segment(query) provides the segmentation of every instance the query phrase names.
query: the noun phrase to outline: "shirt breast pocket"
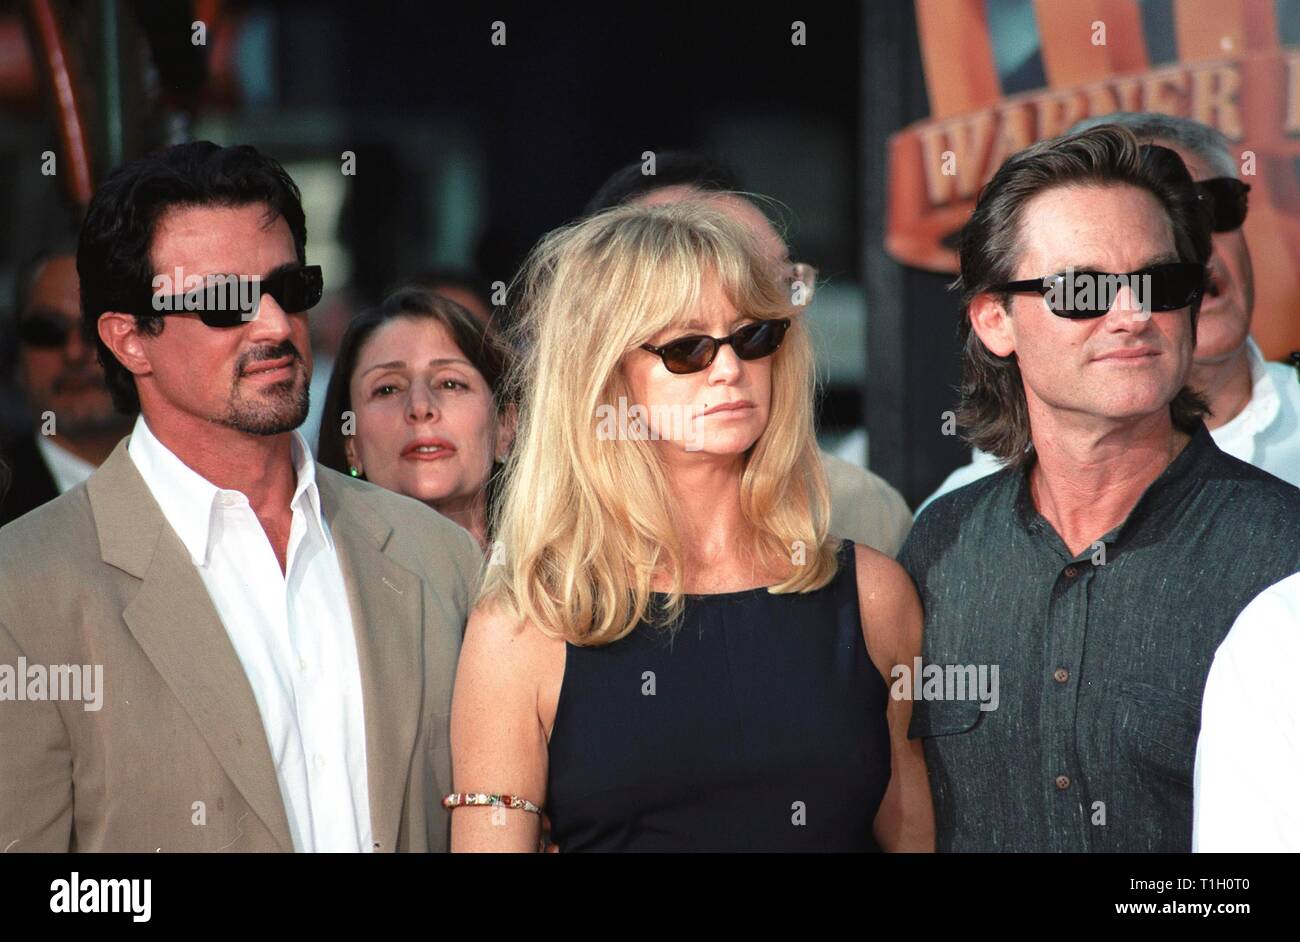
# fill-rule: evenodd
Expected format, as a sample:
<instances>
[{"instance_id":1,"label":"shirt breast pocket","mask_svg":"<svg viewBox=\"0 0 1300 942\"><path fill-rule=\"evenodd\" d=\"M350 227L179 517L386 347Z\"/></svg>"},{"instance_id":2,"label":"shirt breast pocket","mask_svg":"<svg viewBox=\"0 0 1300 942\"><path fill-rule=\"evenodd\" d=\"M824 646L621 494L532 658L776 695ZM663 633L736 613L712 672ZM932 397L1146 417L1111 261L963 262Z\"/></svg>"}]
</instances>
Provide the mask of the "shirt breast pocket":
<instances>
[{"instance_id":1,"label":"shirt breast pocket","mask_svg":"<svg viewBox=\"0 0 1300 942\"><path fill-rule=\"evenodd\" d=\"M920 700L913 703L912 717L908 733L909 739L920 739L961 734L972 730L979 724L982 712L979 700L962 699L958 700Z\"/></svg>"},{"instance_id":2,"label":"shirt breast pocket","mask_svg":"<svg viewBox=\"0 0 1300 942\"><path fill-rule=\"evenodd\" d=\"M1121 755L1141 772L1191 788L1200 715L1199 704L1178 693L1143 683L1129 683L1115 690L1117 708L1114 732Z\"/></svg>"}]
</instances>

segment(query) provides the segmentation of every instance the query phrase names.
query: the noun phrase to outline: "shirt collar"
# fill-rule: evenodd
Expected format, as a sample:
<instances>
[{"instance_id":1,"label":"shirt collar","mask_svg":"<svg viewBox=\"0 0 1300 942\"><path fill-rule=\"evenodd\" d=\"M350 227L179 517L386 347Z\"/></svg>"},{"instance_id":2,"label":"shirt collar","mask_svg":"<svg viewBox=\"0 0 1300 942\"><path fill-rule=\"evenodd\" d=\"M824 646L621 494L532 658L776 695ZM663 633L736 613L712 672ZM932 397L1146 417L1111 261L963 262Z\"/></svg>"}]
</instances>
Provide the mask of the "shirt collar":
<instances>
[{"instance_id":1,"label":"shirt collar","mask_svg":"<svg viewBox=\"0 0 1300 942\"><path fill-rule=\"evenodd\" d=\"M322 539L329 550L333 551L334 545L331 532L323 513L316 473L316 464L309 445L301 433L295 430L291 434L291 449L296 475L295 491L290 503L291 507L302 509L305 513L310 526L316 530L316 534Z\"/></svg>"},{"instance_id":2,"label":"shirt collar","mask_svg":"<svg viewBox=\"0 0 1300 942\"><path fill-rule=\"evenodd\" d=\"M1213 437L1203 422L1198 422L1197 428L1184 448L1154 481L1145 490L1123 522L1100 538L1099 542L1113 545L1135 537L1144 523L1158 521L1168 509L1178 504L1198 479L1197 469L1210 453L1218 450ZM1051 533L1059 543L1060 538L1034 504L1029 483L1030 461L1012 478L1016 482L1013 500L1014 513L1024 528L1031 533ZM1084 550L1084 556L1091 552L1091 548Z\"/></svg>"},{"instance_id":3,"label":"shirt collar","mask_svg":"<svg viewBox=\"0 0 1300 942\"><path fill-rule=\"evenodd\" d=\"M128 452L167 520L185 547L195 566L206 566L209 556L213 514L219 498L229 496L247 499L241 492L218 488L184 463L153 434L141 414L137 419L128 444ZM295 513L304 511L310 529L333 551L333 539L322 513L314 461L302 436L296 430L292 433L291 446L296 475L296 486L290 504Z\"/></svg>"},{"instance_id":4,"label":"shirt collar","mask_svg":"<svg viewBox=\"0 0 1300 942\"><path fill-rule=\"evenodd\" d=\"M44 460L60 492L64 493L84 481L96 470L96 466L86 461L60 445L54 440L55 436L36 434L37 448Z\"/></svg>"}]
</instances>

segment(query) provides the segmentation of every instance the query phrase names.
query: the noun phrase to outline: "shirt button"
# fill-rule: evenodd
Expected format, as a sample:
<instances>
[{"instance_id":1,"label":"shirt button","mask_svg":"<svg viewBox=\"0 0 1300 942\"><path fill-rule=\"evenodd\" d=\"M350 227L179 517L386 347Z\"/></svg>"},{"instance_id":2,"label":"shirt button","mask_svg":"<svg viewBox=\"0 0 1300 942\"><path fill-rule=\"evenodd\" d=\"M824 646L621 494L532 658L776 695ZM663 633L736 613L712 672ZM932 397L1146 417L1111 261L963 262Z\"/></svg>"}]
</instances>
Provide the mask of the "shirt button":
<instances>
[{"instance_id":1,"label":"shirt button","mask_svg":"<svg viewBox=\"0 0 1300 942\"><path fill-rule=\"evenodd\" d=\"M307 664L304 659L300 658L298 662L298 665L300 672L305 673L307 672Z\"/></svg>"},{"instance_id":2,"label":"shirt button","mask_svg":"<svg viewBox=\"0 0 1300 942\"><path fill-rule=\"evenodd\" d=\"M1065 775L1060 775L1056 777L1055 782L1056 787L1060 790L1068 789L1070 782L1070 778Z\"/></svg>"},{"instance_id":3,"label":"shirt button","mask_svg":"<svg viewBox=\"0 0 1300 942\"><path fill-rule=\"evenodd\" d=\"M1068 681L1069 677L1069 671L1062 667L1058 667L1053 674L1053 679L1059 683L1064 683Z\"/></svg>"},{"instance_id":4,"label":"shirt button","mask_svg":"<svg viewBox=\"0 0 1300 942\"><path fill-rule=\"evenodd\" d=\"M1068 578L1073 578L1077 575L1077 571L1076 567L1072 566L1067 566L1064 571L1064 575Z\"/></svg>"},{"instance_id":5,"label":"shirt button","mask_svg":"<svg viewBox=\"0 0 1300 942\"><path fill-rule=\"evenodd\" d=\"M322 755L318 754L314 758L315 766L319 769L325 767L326 761Z\"/></svg>"}]
</instances>

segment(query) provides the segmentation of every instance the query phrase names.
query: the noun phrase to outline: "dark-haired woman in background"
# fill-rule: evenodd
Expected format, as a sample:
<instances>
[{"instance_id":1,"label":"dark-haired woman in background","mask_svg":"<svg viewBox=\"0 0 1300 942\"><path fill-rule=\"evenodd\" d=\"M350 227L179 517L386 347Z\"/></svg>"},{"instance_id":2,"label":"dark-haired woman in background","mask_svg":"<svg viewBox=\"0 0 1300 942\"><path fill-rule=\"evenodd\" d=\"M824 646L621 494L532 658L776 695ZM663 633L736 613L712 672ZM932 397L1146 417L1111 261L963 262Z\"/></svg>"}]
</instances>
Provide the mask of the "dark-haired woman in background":
<instances>
[{"instance_id":1,"label":"dark-haired woman in background","mask_svg":"<svg viewBox=\"0 0 1300 942\"><path fill-rule=\"evenodd\" d=\"M497 332L454 302L422 288L408 287L391 294L379 307L357 316L345 333L328 386L318 454L321 464L425 502L472 533L485 549L488 542L488 488L497 463L504 460L514 437L514 409L496 396L511 359Z\"/></svg>"}]
</instances>

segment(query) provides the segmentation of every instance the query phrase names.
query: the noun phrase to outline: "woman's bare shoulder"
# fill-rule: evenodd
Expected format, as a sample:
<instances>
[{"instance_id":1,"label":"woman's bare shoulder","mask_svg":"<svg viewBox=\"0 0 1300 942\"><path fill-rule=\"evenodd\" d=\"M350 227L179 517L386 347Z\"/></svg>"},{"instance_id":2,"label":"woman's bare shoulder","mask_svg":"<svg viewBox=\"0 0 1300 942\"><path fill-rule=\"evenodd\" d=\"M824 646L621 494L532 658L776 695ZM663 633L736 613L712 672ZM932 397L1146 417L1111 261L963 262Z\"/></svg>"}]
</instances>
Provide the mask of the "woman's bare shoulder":
<instances>
[{"instance_id":1,"label":"woman's bare shoulder","mask_svg":"<svg viewBox=\"0 0 1300 942\"><path fill-rule=\"evenodd\" d=\"M483 657L493 672L512 677L524 677L536 680L545 677L545 669L563 657L564 641L544 632L531 620L521 618L499 603L486 601L480 603L471 613L465 632L464 646L474 658Z\"/></svg>"},{"instance_id":2,"label":"woman's bare shoulder","mask_svg":"<svg viewBox=\"0 0 1300 942\"><path fill-rule=\"evenodd\" d=\"M548 741L553 727L566 664L566 645L563 639L544 633L532 620L522 619L496 604L482 602L471 615L467 627L456 686L480 702L495 702L506 712L513 710L534 712Z\"/></svg>"}]
</instances>

